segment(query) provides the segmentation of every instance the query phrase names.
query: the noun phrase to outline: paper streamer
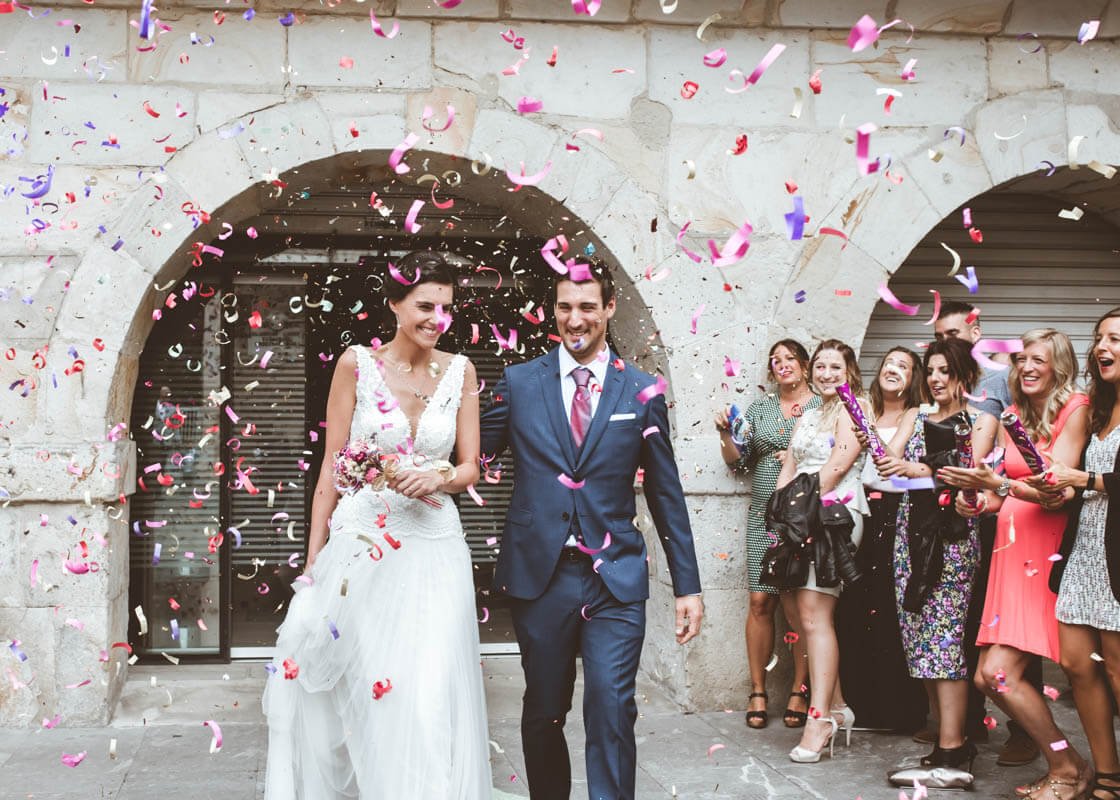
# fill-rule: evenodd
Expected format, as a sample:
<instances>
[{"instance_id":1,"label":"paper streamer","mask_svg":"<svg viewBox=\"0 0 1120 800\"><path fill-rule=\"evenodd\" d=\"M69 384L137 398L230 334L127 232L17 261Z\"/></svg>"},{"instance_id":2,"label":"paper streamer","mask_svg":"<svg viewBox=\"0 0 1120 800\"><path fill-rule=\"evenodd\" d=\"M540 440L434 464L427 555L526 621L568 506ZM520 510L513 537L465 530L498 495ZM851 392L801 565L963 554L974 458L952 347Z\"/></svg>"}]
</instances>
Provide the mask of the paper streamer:
<instances>
[{"instance_id":1,"label":"paper streamer","mask_svg":"<svg viewBox=\"0 0 1120 800\"><path fill-rule=\"evenodd\" d=\"M576 481L569 476L562 473L557 476L558 481L567 488L573 490L577 490L583 488L586 482L587 481Z\"/></svg>"},{"instance_id":2,"label":"paper streamer","mask_svg":"<svg viewBox=\"0 0 1120 800\"><path fill-rule=\"evenodd\" d=\"M877 289L878 293L882 300L896 310L908 315L913 316L917 314L921 305L908 305L899 300L889 288L886 284L882 284Z\"/></svg>"},{"instance_id":3,"label":"paper streamer","mask_svg":"<svg viewBox=\"0 0 1120 800\"><path fill-rule=\"evenodd\" d=\"M405 227L409 234L415 234L420 231L421 225L417 224L416 220L420 210L426 202L418 199L413 201L405 221Z\"/></svg>"},{"instance_id":4,"label":"paper streamer","mask_svg":"<svg viewBox=\"0 0 1120 800\"><path fill-rule=\"evenodd\" d=\"M401 163L405 153L409 150L419 141L419 137L413 133L409 133L403 141L394 148L389 158L389 165L397 175L403 175L410 171L410 167L406 164Z\"/></svg>"},{"instance_id":5,"label":"paper streamer","mask_svg":"<svg viewBox=\"0 0 1120 800\"><path fill-rule=\"evenodd\" d=\"M955 276L960 267L962 262L960 255L952 248L943 242L940 242L941 247L953 256L953 264L947 276Z\"/></svg>"},{"instance_id":6,"label":"paper streamer","mask_svg":"<svg viewBox=\"0 0 1120 800\"><path fill-rule=\"evenodd\" d=\"M859 52L867 48L877 40L880 32L877 24L873 18L868 15L863 15L851 29L847 41L848 47L854 52Z\"/></svg>"},{"instance_id":7,"label":"paper streamer","mask_svg":"<svg viewBox=\"0 0 1120 800\"><path fill-rule=\"evenodd\" d=\"M869 146L871 134L878 128L874 123L867 122L857 128L856 154L857 166L860 174L865 176L876 172L880 165L878 159L871 163L869 156Z\"/></svg>"},{"instance_id":8,"label":"paper streamer","mask_svg":"<svg viewBox=\"0 0 1120 800\"><path fill-rule=\"evenodd\" d=\"M1000 371L1007 370L1008 366L989 359L985 354L989 352L1012 353L1020 352L1024 349L1020 339L1008 340L980 339L973 347L971 353L974 359L985 369Z\"/></svg>"},{"instance_id":9,"label":"paper streamer","mask_svg":"<svg viewBox=\"0 0 1120 800\"><path fill-rule=\"evenodd\" d=\"M582 552L589 555L596 555L602 552L608 548L611 542L611 535L609 531L607 531L604 536L603 543L601 547L597 549L588 548L584 543L577 541L577 548Z\"/></svg>"},{"instance_id":10,"label":"paper streamer","mask_svg":"<svg viewBox=\"0 0 1120 800\"><path fill-rule=\"evenodd\" d=\"M793 211L784 215L786 223L788 235L791 241L801 240L803 236L805 219L803 197L799 195L792 197L793 205Z\"/></svg>"},{"instance_id":11,"label":"paper streamer","mask_svg":"<svg viewBox=\"0 0 1120 800\"><path fill-rule=\"evenodd\" d=\"M934 296L934 304L933 311L929 320L922 324L926 325L930 325L934 323L940 314L941 302L941 297L939 291L935 289L931 289L930 291Z\"/></svg>"},{"instance_id":12,"label":"paper streamer","mask_svg":"<svg viewBox=\"0 0 1120 800\"><path fill-rule=\"evenodd\" d=\"M638 392L636 396L639 401L644 405L658 395L663 395L667 388L667 383L662 375L658 375L654 384L645 388Z\"/></svg>"},{"instance_id":13,"label":"paper streamer","mask_svg":"<svg viewBox=\"0 0 1120 800\"><path fill-rule=\"evenodd\" d=\"M754 85L781 54L786 49L786 45L779 43L773 46L758 64L746 80L747 85Z\"/></svg>"}]
</instances>

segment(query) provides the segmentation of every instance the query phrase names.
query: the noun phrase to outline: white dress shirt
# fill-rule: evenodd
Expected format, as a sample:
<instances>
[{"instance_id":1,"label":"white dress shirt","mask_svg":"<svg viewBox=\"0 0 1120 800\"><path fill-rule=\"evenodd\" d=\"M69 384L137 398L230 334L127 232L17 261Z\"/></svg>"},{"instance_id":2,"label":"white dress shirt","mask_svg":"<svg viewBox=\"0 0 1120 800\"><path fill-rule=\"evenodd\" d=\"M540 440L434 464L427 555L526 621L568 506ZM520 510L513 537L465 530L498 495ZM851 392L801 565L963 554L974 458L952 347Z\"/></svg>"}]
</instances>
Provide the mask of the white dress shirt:
<instances>
[{"instance_id":1,"label":"white dress shirt","mask_svg":"<svg viewBox=\"0 0 1120 800\"><path fill-rule=\"evenodd\" d=\"M561 388L564 408L566 416L570 423L572 406L577 386L572 372L577 368L582 367L589 368L592 374L588 384L590 395L590 410L592 420L599 402L609 363L609 351L605 347L590 364L580 364L562 345L559 350L559 369L561 377Z\"/></svg>"},{"instance_id":2,"label":"white dress shirt","mask_svg":"<svg viewBox=\"0 0 1120 800\"><path fill-rule=\"evenodd\" d=\"M599 402L609 360L609 348L604 348L592 362L585 365L578 362L562 345L559 349L559 365L563 407L570 426L571 410L577 387L573 373L578 367L587 367L591 372L591 377L588 382L588 389L590 393L590 410L592 420ZM575 536L571 534L565 543L566 547L575 547L577 543Z\"/></svg>"}]
</instances>

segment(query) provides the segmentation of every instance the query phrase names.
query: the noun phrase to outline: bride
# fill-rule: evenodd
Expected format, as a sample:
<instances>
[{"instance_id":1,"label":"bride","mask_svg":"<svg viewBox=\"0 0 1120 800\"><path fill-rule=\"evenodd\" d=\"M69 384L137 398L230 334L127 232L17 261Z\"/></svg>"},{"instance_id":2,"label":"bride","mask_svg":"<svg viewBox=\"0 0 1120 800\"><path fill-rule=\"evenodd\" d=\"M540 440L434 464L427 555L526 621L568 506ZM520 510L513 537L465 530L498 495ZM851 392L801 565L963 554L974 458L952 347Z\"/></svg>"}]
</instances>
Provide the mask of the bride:
<instances>
[{"instance_id":1,"label":"bride","mask_svg":"<svg viewBox=\"0 0 1120 800\"><path fill-rule=\"evenodd\" d=\"M462 492L479 478L479 405L476 372L467 358L434 349L450 318L454 283L453 270L438 252L413 252L399 262L399 275L385 281L384 291L397 318L396 336L381 348L351 347L339 358L328 397L325 457L313 499L307 567L281 627L262 703L270 725L266 799L339 800L343 798L431 800L481 800L492 796L486 716L470 554L451 494ZM365 445L380 456L380 477L358 470L360 485L340 495L332 454ZM458 464L447 461L454 447Z\"/></svg>"}]
</instances>

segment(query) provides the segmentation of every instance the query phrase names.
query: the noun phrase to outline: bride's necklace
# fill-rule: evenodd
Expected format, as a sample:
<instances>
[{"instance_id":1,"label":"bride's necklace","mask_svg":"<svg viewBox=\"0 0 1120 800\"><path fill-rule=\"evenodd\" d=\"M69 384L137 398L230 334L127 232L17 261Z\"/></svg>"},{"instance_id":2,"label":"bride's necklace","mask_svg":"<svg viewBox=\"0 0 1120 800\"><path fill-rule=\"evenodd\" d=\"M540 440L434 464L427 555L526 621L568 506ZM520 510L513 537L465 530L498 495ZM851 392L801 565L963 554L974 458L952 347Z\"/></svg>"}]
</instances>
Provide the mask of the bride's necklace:
<instances>
[{"instance_id":1,"label":"bride's necklace","mask_svg":"<svg viewBox=\"0 0 1120 800\"><path fill-rule=\"evenodd\" d=\"M398 372L404 376L413 372L413 367L411 363L399 361L387 351L383 354L383 358L393 364ZM423 392L414 385L407 382L402 381L405 388L410 392L418 399L426 403L431 400L432 394ZM437 379L442 371L442 366L434 359L427 364L427 372L433 379Z\"/></svg>"}]
</instances>

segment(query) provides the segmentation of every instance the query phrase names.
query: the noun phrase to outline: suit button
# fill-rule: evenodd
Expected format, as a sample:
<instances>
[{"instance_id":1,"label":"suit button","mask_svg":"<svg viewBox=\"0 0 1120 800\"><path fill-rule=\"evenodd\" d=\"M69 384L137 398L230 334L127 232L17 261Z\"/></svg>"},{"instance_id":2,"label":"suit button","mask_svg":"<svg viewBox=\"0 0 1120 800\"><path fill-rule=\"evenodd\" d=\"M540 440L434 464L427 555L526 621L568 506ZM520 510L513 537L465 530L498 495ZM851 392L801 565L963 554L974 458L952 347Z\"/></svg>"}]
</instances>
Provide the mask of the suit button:
<instances>
[{"instance_id":1,"label":"suit button","mask_svg":"<svg viewBox=\"0 0 1120 800\"><path fill-rule=\"evenodd\" d=\"M570 516L569 512L564 511L561 515L562 520L564 521L568 521L570 520Z\"/></svg>"}]
</instances>

